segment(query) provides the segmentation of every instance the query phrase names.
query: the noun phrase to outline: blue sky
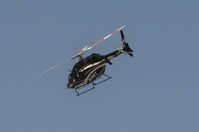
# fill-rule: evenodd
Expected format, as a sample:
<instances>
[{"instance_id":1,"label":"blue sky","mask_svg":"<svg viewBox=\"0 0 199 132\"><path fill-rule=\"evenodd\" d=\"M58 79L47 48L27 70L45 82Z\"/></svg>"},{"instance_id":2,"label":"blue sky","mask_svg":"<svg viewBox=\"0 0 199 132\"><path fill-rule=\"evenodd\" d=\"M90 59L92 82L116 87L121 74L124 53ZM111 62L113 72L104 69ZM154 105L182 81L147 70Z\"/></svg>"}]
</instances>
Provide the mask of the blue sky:
<instances>
[{"instance_id":1,"label":"blue sky","mask_svg":"<svg viewBox=\"0 0 199 132\"><path fill-rule=\"evenodd\" d=\"M178 131L185 132L189 131L198 132L199 117L198 76L198 69L199 65L198 58L199 40L198 36L199 32L198 2L193 0L188 1L182 0L177 0L159 1L155 0L115 1L111 0L89 1L39 0L0 0L0 56L1 62L0 77L1 81L0 86L0 131L7 132L13 131L18 132L52 132L56 131L63 132L67 131L74 132L80 131L91 132L112 131L119 132L123 131L130 132L134 131L139 132L143 132L147 131L154 132L174 132ZM66 88L67 81L69 70L77 60L74 60L57 68L38 78L32 80L32 76L61 61L76 54L86 45L95 43L116 29L124 25L128 25L124 30L126 38L132 48L135 52L135 56L132 58L128 56L122 55L115 59L112 66L108 65L106 73L114 78L113 79L100 85L94 90L82 96L76 97L74 91ZM96 52L103 54L113 51L115 46L120 47L121 43L120 33L117 33L91 50L86 55Z\"/></svg>"}]
</instances>

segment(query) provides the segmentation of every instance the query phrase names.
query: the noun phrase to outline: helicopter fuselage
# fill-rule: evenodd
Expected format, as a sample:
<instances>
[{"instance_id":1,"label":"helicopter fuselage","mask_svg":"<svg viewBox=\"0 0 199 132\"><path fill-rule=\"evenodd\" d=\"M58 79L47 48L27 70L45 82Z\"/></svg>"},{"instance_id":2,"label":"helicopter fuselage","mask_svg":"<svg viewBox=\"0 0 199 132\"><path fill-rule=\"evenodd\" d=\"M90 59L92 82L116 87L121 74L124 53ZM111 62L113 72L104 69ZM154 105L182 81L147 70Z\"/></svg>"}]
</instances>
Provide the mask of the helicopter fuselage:
<instances>
[{"instance_id":1,"label":"helicopter fuselage","mask_svg":"<svg viewBox=\"0 0 199 132\"><path fill-rule=\"evenodd\" d=\"M94 54L96 53L94 53L89 56L85 58L83 58L78 62L74 65L73 69L68 78L68 82L67 87L70 88L75 89L79 89L79 88L84 86L90 83L95 81L97 79L101 77L104 73L106 69L106 64L112 64L111 62L115 57L119 56L122 52L122 51L123 50L119 49L115 51L106 55Z\"/></svg>"}]
</instances>

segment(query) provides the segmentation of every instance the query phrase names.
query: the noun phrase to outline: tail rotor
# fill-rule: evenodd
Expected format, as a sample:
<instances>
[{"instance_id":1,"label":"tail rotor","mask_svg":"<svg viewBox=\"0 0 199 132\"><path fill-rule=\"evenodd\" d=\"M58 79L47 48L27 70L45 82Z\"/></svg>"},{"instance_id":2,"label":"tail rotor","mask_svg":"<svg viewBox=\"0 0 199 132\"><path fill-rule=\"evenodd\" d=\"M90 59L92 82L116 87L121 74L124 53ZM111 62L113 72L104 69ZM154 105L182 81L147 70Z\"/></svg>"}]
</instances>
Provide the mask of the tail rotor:
<instances>
[{"instance_id":1,"label":"tail rotor","mask_svg":"<svg viewBox=\"0 0 199 132\"><path fill-rule=\"evenodd\" d=\"M133 56L133 51L129 46L127 42L126 44L125 37L123 31L124 30L120 30L121 37L122 41L122 50L128 54L129 56Z\"/></svg>"}]
</instances>

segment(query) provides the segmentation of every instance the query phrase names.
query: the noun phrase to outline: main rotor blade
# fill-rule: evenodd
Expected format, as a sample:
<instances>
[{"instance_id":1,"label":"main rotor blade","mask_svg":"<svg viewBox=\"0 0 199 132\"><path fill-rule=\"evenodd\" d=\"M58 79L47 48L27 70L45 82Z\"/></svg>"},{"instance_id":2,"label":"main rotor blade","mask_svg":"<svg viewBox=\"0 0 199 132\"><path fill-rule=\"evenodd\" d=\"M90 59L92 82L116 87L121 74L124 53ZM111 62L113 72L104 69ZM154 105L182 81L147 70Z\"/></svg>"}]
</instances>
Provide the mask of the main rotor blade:
<instances>
[{"instance_id":1,"label":"main rotor blade","mask_svg":"<svg viewBox=\"0 0 199 132\"><path fill-rule=\"evenodd\" d=\"M92 45L86 49L83 50L79 53L81 54L86 51L89 50L100 43L101 42L108 38L117 32L121 30L127 26L123 26L119 28L105 37L96 43Z\"/></svg>"},{"instance_id":2,"label":"main rotor blade","mask_svg":"<svg viewBox=\"0 0 199 132\"><path fill-rule=\"evenodd\" d=\"M46 73L55 68L56 68L61 65L71 60L80 56L79 54L77 55L76 55L59 63L53 66L38 74L32 77L35 78L36 78Z\"/></svg>"},{"instance_id":3,"label":"main rotor blade","mask_svg":"<svg viewBox=\"0 0 199 132\"><path fill-rule=\"evenodd\" d=\"M82 54L88 50L89 50L97 45L104 40L108 38L117 32L121 30L127 26L123 26L121 27L105 37L96 43L92 45L89 47L90 46L85 46L78 54L74 56L59 63L54 66L53 66L38 74L32 77L35 78L36 78L42 75L55 68L56 68L61 65L75 58L80 57L81 57Z\"/></svg>"}]
</instances>

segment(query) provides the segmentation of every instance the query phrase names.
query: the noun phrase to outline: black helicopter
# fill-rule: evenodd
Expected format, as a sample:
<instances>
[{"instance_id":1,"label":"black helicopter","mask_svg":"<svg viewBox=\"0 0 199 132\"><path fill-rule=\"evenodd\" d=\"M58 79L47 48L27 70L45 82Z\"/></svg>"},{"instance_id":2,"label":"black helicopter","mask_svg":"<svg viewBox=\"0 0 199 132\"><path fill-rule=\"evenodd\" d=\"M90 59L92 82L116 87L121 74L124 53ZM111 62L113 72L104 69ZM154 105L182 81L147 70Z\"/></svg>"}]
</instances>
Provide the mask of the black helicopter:
<instances>
[{"instance_id":1,"label":"black helicopter","mask_svg":"<svg viewBox=\"0 0 199 132\"><path fill-rule=\"evenodd\" d=\"M110 34L101 40L89 47L87 46L82 49L80 53L54 66L35 76L36 77L37 77L65 63L70 60L74 59L75 58L80 58L80 60L74 65L68 78L68 80L67 87L76 91L77 95L77 96L89 91L95 88L95 86L101 83L110 79L111 79L111 77L105 74L106 67L106 63L107 64L113 65L111 61L118 56L123 53L127 53L129 56L133 56L133 51L125 41L123 30L122 29L126 26L123 26ZM92 48L101 42L117 32L120 31L121 36L122 40L122 47L117 49L117 50L105 55L101 55L96 53L91 54L91 55L84 58L82 57L83 53L84 53ZM92 83L92 88L80 93L78 91L80 88L89 84ZM93 82L98 79L103 75L107 78L97 83Z\"/></svg>"}]
</instances>

